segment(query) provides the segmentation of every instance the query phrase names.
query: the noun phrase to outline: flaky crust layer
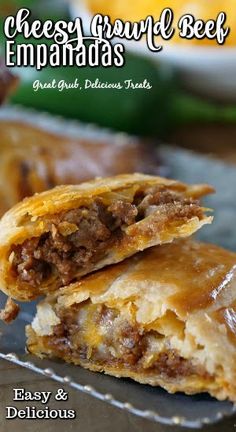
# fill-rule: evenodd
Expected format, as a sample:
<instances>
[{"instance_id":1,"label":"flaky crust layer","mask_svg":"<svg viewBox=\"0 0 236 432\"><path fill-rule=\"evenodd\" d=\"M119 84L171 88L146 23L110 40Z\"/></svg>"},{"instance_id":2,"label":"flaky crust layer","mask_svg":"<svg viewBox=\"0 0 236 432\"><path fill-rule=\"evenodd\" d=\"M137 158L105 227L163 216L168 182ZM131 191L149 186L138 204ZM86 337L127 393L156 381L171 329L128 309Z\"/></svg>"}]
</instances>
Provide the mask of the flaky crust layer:
<instances>
[{"instance_id":1,"label":"flaky crust layer","mask_svg":"<svg viewBox=\"0 0 236 432\"><path fill-rule=\"evenodd\" d=\"M236 330L235 326L236 314L236 254L213 245L195 242L187 240L152 248L125 261L83 278L80 282L71 285L46 298L38 307L38 312L31 326L27 330L29 351L41 357L58 355L57 347L50 342L54 332L54 328L60 324L60 316L75 305L91 304L97 306L101 305L118 310L140 329L141 333L157 331L162 336L161 343L177 353L182 358L195 365L199 373L185 375L180 368L179 375L172 377L164 376L151 370L139 370L121 363L115 366L110 362L101 364L88 358L80 358L69 350L58 354L66 361L74 363L95 371L101 371L119 377L130 377L139 382L162 386L170 392L183 391L188 394L207 392L221 400L226 399L236 402ZM96 344L98 339L94 335L89 344ZM153 345L152 352L158 349L158 345Z\"/></svg>"},{"instance_id":2,"label":"flaky crust layer","mask_svg":"<svg viewBox=\"0 0 236 432\"><path fill-rule=\"evenodd\" d=\"M1 289L13 298L24 301L34 298L41 294L47 293L55 289L54 282L50 280L37 287L31 287L26 283L18 280L11 270L11 253L13 245L20 245L26 240L34 237L38 237L52 229L51 217L56 214L87 205L98 197L102 197L107 202L131 195L140 187L146 187L160 185L181 194L186 198L198 198L213 191L211 187L204 185L189 186L179 182L158 177L136 174L131 175L124 175L103 179L99 179L76 186L61 186L24 200L5 214L0 223L0 279ZM159 244L171 242L176 238L189 237L203 225L212 221L211 217L203 216L200 220L198 216L188 217L182 213L181 205L179 205L177 215L171 219L167 211L157 210L142 220L127 227L122 240L112 246L107 252L106 257L95 263L89 272L96 270L110 264L116 263L146 248ZM82 269L77 275L78 279L87 272Z\"/></svg>"}]
</instances>

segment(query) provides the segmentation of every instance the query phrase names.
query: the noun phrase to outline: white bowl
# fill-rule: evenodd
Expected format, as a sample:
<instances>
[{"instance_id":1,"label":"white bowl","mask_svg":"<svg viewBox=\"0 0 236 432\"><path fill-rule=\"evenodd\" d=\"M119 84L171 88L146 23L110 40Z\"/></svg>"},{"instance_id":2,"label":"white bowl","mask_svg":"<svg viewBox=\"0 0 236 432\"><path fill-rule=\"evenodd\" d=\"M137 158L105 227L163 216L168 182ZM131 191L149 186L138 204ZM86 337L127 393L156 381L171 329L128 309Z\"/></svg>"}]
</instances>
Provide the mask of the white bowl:
<instances>
[{"instance_id":1,"label":"white bowl","mask_svg":"<svg viewBox=\"0 0 236 432\"><path fill-rule=\"evenodd\" d=\"M142 40L138 42L134 41L126 41L122 38L122 43L125 43L127 49L139 55L144 55L149 57L154 61L158 63L165 63L175 68L178 72L184 86L201 94L225 101L236 102L236 47L223 47L225 46L214 47L204 46L182 45L170 43L166 43L162 51L155 53L148 50L146 43ZM88 31L90 27L90 23L92 17L83 0L72 0L71 10L71 14L74 18L79 16L83 19L84 28Z\"/></svg>"}]
</instances>

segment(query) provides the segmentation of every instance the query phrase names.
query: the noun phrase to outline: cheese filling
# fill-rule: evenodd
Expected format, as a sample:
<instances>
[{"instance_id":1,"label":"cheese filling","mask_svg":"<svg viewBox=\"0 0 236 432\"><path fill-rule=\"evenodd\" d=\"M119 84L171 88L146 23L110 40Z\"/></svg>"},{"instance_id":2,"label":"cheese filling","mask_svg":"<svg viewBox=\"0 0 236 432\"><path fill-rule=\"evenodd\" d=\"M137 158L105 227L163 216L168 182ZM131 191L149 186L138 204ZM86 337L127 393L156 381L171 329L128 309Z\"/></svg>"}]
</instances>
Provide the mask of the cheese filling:
<instances>
[{"instance_id":1,"label":"cheese filling","mask_svg":"<svg viewBox=\"0 0 236 432\"><path fill-rule=\"evenodd\" d=\"M48 335L41 336L45 348L55 356L77 364L88 365L95 365L101 368L122 368L151 375L155 374L165 379L174 379L178 377L190 377L198 375L207 380L210 376L202 367L179 355L177 351L171 347L170 340L162 334L154 330L145 330L132 319L114 308L99 304L92 304L89 300L80 304L76 304L58 314L57 320ZM35 331L39 331L33 323L32 327Z\"/></svg>"}]
</instances>

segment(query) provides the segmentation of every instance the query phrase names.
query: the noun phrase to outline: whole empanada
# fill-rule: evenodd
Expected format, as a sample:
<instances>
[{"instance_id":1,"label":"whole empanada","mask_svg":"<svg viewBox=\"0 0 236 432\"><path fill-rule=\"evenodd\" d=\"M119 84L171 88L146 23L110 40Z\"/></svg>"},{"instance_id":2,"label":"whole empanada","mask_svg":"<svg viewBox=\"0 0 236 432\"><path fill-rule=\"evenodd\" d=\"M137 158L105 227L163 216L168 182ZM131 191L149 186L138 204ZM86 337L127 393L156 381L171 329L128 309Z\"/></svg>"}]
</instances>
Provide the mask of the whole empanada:
<instances>
[{"instance_id":1,"label":"whole empanada","mask_svg":"<svg viewBox=\"0 0 236 432\"><path fill-rule=\"evenodd\" d=\"M97 176L109 176L140 171L146 174L159 175L160 163L156 147L150 142L141 139L110 133L104 134L102 130L89 128L84 125L76 126L78 137L74 138L53 133L39 127L35 127L32 119L28 123L10 120L0 120L0 216L24 198L47 190L59 185L74 184L89 180ZM38 121L38 117L31 114L34 122ZM49 130L52 129L49 116Z\"/></svg>"},{"instance_id":2,"label":"whole empanada","mask_svg":"<svg viewBox=\"0 0 236 432\"><path fill-rule=\"evenodd\" d=\"M211 222L212 218L206 216L197 199L201 196L213 190L207 185L189 186L173 180L139 174L134 174L96 180L76 186L62 186L26 199L11 209L0 221L0 286L5 293L18 300L29 300L64 286L95 270L120 261L151 246L171 242L176 238L188 237L205 224Z\"/></svg>"},{"instance_id":3,"label":"whole empanada","mask_svg":"<svg viewBox=\"0 0 236 432\"><path fill-rule=\"evenodd\" d=\"M171 393L179 391L189 394L208 392L219 399L236 400L236 254L213 245L184 240L172 244L151 248L121 263L94 273L46 298L38 306L37 313L32 325L27 328L29 352L41 356L57 357L95 371L103 372L119 377L130 377L141 383L164 387Z\"/></svg>"}]
</instances>

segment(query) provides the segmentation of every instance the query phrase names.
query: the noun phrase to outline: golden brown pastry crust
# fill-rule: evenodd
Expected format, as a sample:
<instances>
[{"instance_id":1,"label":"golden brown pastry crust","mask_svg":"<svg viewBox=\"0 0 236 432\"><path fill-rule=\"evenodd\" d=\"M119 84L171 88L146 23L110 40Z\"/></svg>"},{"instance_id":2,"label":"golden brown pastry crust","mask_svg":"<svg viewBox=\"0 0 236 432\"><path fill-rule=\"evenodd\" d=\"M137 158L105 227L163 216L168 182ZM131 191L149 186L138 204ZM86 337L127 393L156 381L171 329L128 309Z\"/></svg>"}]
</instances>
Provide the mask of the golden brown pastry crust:
<instances>
[{"instance_id":1,"label":"golden brown pastry crust","mask_svg":"<svg viewBox=\"0 0 236 432\"><path fill-rule=\"evenodd\" d=\"M20 123L16 121L6 121L0 120L0 214L2 215L14 205L26 197L52 188L58 185L75 184L91 179L97 176L108 176L139 171L151 174L158 174L159 168L159 162L155 146L151 143L139 140L128 136L122 140L111 134L109 138L99 138L93 134L82 131L80 136L75 139L54 134L26 123Z\"/></svg>"},{"instance_id":2,"label":"golden brown pastry crust","mask_svg":"<svg viewBox=\"0 0 236 432\"><path fill-rule=\"evenodd\" d=\"M162 386L170 392L183 391L188 394L207 392L219 399L229 399L236 402L236 329L235 325L236 313L236 254L213 245L185 240L149 249L121 263L87 276L80 281L49 296L38 307L38 312L31 326L27 328L29 350L39 356L57 356L69 362L73 362L91 370L100 371L119 377L130 377L142 383ZM126 349L118 362L114 363L117 351L116 340L111 342L112 348L107 361L95 356L103 349L105 341L104 336L104 317L98 321L97 312L93 314L96 324L95 330L91 323L88 306L95 311L105 307L109 311L116 310L130 323L129 332L126 331L122 347ZM130 364L130 358L127 354L127 347L131 347L129 355L133 354L146 333L151 347L147 357L147 340L144 346L142 354ZM80 354L68 348L68 344L61 348L63 337L71 333L71 344L78 344L81 337ZM60 325L66 322L67 334L59 333ZM70 332L75 322L79 323L78 330ZM159 368L159 352L165 360ZM77 310L78 318L73 321L73 310ZM80 334L83 317L85 324ZM152 363L152 356L156 357L156 363ZM70 319L64 322L66 314ZM110 323L113 315L108 315ZM85 350L84 339L88 345ZM117 329L114 325L112 333ZM103 327L99 326L102 321ZM146 365L150 363L152 367Z\"/></svg>"},{"instance_id":3,"label":"golden brown pastry crust","mask_svg":"<svg viewBox=\"0 0 236 432\"><path fill-rule=\"evenodd\" d=\"M49 232L54 236L55 224L53 217L61 212L66 212L72 209L85 208L95 201L99 197L107 205L122 200L131 201L137 191L152 187L160 187L165 191L171 191L187 201L173 202L169 204L165 204L152 208L152 212L143 217L140 221L131 224L121 231L120 237L113 243L109 243L103 256L95 262L91 262L90 266L78 269L72 279L78 279L85 274L111 264L121 261L137 252L154 245L171 242L176 238L188 237L203 225L211 222L212 218L205 216L203 211L198 204L193 204L189 198L197 198L213 190L208 185L188 186L179 182L158 177L147 176L140 174L124 175L109 178L96 180L76 186L61 186L25 200L11 209L2 219L0 223L0 279L1 289L10 296L19 300L28 300L49 292L69 283L58 281L58 274L41 281L37 286L31 286L28 282L21 280L13 269L13 263L15 255L14 248L22 244L28 239L37 238Z\"/></svg>"}]
</instances>

